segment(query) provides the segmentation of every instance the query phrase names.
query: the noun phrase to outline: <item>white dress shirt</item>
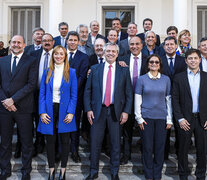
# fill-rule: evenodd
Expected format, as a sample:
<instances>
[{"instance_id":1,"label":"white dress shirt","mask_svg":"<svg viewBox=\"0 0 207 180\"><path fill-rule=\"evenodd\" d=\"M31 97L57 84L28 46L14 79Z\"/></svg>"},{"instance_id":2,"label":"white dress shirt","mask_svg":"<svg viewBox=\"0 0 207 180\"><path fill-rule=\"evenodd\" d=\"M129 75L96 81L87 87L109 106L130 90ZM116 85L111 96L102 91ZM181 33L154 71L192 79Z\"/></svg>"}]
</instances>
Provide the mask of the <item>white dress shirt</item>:
<instances>
[{"instance_id":1,"label":"white dress shirt","mask_svg":"<svg viewBox=\"0 0 207 180\"><path fill-rule=\"evenodd\" d=\"M103 64L106 60L105 59L105 56L102 56L103 60L102 61ZM100 58L101 57L97 56L98 63L100 64Z\"/></svg>"},{"instance_id":2,"label":"white dress shirt","mask_svg":"<svg viewBox=\"0 0 207 180\"><path fill-rule=\"evenodd\" d=\"M114 64L111 64L112 65L111 70L111 102L110 100L111 104L114 104L114 94L115 78L116 62L112 63ZM106 85L107 80L107 76L109 69L109 65L111 65L106 61L104 66L103 79L103 89L102 100L102 104L104 104L105 97Z\"/></svg>"},{"instance_id":3,"label":"white dress shirt","mask_svg":"<svg viewBox=\"0 0 207 180\"><path fill-rule=\"evenodd\" d=\"M207 59L205 59L201 54L202 62L202 70L205 72L207 72Z\"/></svg>"},{"instance_id":4,"label":"white dress shirt","mask_svg":"<svg viewBox=\"0 0 207 180\"><path fill-rule=\"evenodd\" d=\"M129 66L131 81L133 85L133 73L134 61L134 57L135 57L131 52L130 59L130 63L129 64L130 68ZM138 72L138 77L140 77L141 68L142 62L142 58L141 60L142 55L141 51L140 53L137 57Z\"/></svg>"},{"instance_id":5,"label":"white dress shirt","mask_svg":"<svg viewBox=\"0 0 207 180\"><path fill-rule=\"evenodd\" d=\"M43 49L42 53L39 65L39 71L38 84L39 88L40 86L40 85L42 77L44 70L44 64L46 53L45 55L46 51L44 50ZM52 49L47 53L49 53L48 58L48 63L47 67L49 67L50 63L50 61L53 49Z\"/></svg>"},{"instance_id":6,"label":"white dress shirt","mask_svg":"<svg viewBox=\"0 0 207 180\"><path fill-rule=\"evenodd\" d=\"M170 58L174 58L172 59L173 65L174 68L176 53L175 55L171 57L167 55L166 56L168 61L168 65L170 68L170 62L171 62Z\"/></svg>"},{"instance_id":7,"label":"white dress shirt","mask_svg":"<svg viewBox=\"0 0 207 180\"><path fill-rule=\"evenodd\" d=\"M73 59L77 51L77 48L75 51L71 51L68 49L67 49L68 61L70 58L70 52L74 52L73 53L72 57Z\"/></svg>"},{"instance_id":8,"label":"white dress shirt","mask_svg":"<svg viewBox=\"0 0 207 180\"><path fill-rule=\"evenodd\" d=\"M12 70L14 58L16 56L17 57L16 60L16 66L17 66L19 61L21 58L23 54L23 52L18 55L14 55L12 52L11 65L11 72Z\"/></svg>"}]
</instances>

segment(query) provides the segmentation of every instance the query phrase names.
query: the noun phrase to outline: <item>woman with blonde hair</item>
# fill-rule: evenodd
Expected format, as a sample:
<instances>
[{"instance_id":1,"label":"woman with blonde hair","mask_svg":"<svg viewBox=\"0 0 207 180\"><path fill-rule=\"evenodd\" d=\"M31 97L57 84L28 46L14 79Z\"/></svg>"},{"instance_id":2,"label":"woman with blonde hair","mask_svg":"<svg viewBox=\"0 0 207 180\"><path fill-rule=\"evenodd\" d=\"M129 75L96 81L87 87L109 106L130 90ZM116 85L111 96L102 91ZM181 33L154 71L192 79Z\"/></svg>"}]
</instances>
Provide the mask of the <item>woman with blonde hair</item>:
<instances>
[{"instance_id":1,"label":"woman with blonde hair","mask_svg":"<svg viewBox=\"0 0 207 180\"><path fill-rule=\"evenodd\" d=\"M49 167L49 179L55 179L55 143L57 134L60 138L61 152L61 168L60 172L59 179L65 179L66 169L68 159L69 149L69 136L71 131L76 131L75 114L76 105L77 101L77 81L75 69L69 68L69 64L68 60L67 53L64 47L60 46L56 46L53 51L50 62L50 68L43 73L42 79L40 87L39 104L39 111L40 119L38 127L38 131L45 135L46 139L47 155Z\"/></svg>"},{"instance_id":2,"label":"woman with blonde hair","mask_svg":"<svg viewBox=\"0 0 207 180\"><path fill-rule=\"evenodd\" d=\"M191 35L189 31L190 30L184 29L186 30L183 30L179 33L178 38L178 47L176 53L178 55L185 57L185 54L187 50L192 48L191 43L190 45L191 39Z\"/></svg>"}]
</instances>

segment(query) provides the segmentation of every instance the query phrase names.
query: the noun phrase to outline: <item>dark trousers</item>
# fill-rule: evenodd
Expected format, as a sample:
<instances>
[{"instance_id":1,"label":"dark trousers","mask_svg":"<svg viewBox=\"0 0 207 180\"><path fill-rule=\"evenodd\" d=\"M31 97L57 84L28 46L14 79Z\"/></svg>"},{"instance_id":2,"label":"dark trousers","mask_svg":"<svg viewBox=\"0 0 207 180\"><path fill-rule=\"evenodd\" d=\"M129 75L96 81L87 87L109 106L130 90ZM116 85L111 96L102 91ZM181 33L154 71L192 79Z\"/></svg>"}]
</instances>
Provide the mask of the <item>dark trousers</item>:
<instances>
[{"instance_id":1,"label":"dark trousers","mask_svg":"<svg viewBox=\"0 0 207 180\"><path fill-rule=\"evenodd\" d=\"M195 141L196 152L197 160L196 159L197 164L195 174L198 180L205 180L206 166L206 146L205 148L206 140L206 132L200 123L199 116L197 117L193 117L190 126L190 130L188 131L184 131L183 129L179 128L178 129L179 142L178 159L178 174L179 172L180 179L187 180L188 175L190 174L190 170L188 166L188 152L190 145L191 141L192 133L194 133Z\"/></svg>"},{"instance_id":2,"label":"dark trousers","mask_svg":"<svg viewBox=\"0 0 207 180\"><path fill-rule=\"evenodd\" d=\"M70 133L59 133L58 135L58 127L57 127L59 119L59 103L53 103L53 135L45 135L46 140L47 156L48 160L49 168L54 168L55 166L55 155L57 151L56 149L57 139L60 139L60 143L59 143L61 147L61 167L64 168L67 166L68 157L69 153L69 143Z\"/></svg>"},{"instance_id":3,"label":"dark trousers","mask_svg":"<svg viewBox=\"0 0 207 180\"><path fill-rule=\"evenodd\" d=\"M91 129L90 140L91 138L91 155L90 174L93 175L97 173L98 173L99 167L99 160L101 149L103 139L106 126L108 127L110 139L110 148L111 146L110 153L111 151L110 166L111 174L115 175L118 174L120 162L120 138L121 128L119 120L117 120L115 115L114 106L112 105L107 108L108 107L102 107L99 119L92 124Z\"/></svg>"},{"instance_id":4,"label":"dark trousers","mask_svg":"<svg viewBox=\"0 0 207 180\"><path fill-rule=\"evenodd\" d=\"M141 131L142 145L143 150L142 155L142 159L144 168L145 176L146 179L161 179L162 175L162 170L164 159L164 152L166 136L166 120L160 119L150 119L144 118L148 125L144 125L144 129L145 130Z\"/></svg>"},{"instance_id":5,"label":"dark trousers","mask_svg":"<svg viewBox=\"0 0 207 180\"><path fill-rule=\"evenodd\" d=\"M10 173L11 171L11 164L10 162L12 154L12 140L14 124L16 121L19 132L19 134L22 146L21 148L22 152L22 168L21 170L23 174L26 173L30 173L32 169L31 165L32 159L33 148L32 131L33 127L32 120L32 114L11 112L9 113L0 113L1 142L0 146L1 158L0 164L1 170Z\"/></svg>"}]
</instances>

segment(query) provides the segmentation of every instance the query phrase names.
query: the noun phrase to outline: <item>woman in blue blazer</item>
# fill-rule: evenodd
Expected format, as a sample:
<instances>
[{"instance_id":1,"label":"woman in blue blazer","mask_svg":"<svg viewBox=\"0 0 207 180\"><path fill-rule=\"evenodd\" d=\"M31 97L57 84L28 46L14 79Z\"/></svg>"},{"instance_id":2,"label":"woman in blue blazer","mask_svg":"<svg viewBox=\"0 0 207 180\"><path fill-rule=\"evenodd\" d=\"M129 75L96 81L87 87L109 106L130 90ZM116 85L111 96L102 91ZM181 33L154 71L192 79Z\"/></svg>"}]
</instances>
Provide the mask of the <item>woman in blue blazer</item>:
<instances>
[{"instance_id":1,"label":"woman in blue blazer","mask_svg":"<svg viewBox=\"0 0 207 180\"><path fill-rule=\"evenodd\" d=\"M61 150L61 169L59 179L65 179L65 172L67 164L69 151L69 133L76 130L75 115L74 117L76 107L77 99L77 81L76 74L75 70L69 67L68 59L66 50L61 46L56 46L53 51L51 56L50 65L49 69L44 71L40 87L39 102L39 109L40 119L38 127L38 131L43 134L45 134L46 139L47 155L50 172L49 173L49 179L55 179L55 144L57 133L60 138Z\"/></svg>"}]
</instances>

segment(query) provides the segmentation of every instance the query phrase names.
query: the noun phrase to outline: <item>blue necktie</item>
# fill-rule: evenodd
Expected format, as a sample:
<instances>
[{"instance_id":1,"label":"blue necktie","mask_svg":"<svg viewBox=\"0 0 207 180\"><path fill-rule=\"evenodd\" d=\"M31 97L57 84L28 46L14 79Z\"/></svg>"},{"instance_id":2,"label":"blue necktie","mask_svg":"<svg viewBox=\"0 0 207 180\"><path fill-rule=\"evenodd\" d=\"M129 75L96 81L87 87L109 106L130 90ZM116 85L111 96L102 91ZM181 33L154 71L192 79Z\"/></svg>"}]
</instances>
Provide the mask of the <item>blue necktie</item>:
<instances>
[{"instance_id":1,"label":"blue necktie","mask_svg":"<svg viewBox=\"0 0 207 180\"><path fill-rule=\"evenodd\" d=\"M14 58L12 66L12 76L14 74L16 67L16 62L17 56L14 56Z\"/></svg>"},{"instance_id":2,"label":"blue necktie","mask_svg":"<svg viewBox=\"0 0 207 180\"><path fill-rule=\"evenodd\" d=\"M103 62L103 58L99 58L100 62L101 65Z\"/></svg>"},{"instance_id":3,"label":"blue necktie","mask_svg":"<svg viewBox=\"0 0 207 180\"><path fill-rule=\"evenodd\" d=\"M173 62L173 58L169 58L170 60L170 71L172 75L174 70Z\"/></svg>"},{"instance_id":4,"label":"blue necktie","mask_svg":"<svg viewBox=\"0 0 207 180\"><path fill-rule=\"evenodd\" d=\"M44 70L48 68L48 59L49 53L46 52L45 54L44 65Z\"/></svg>"},{"instance_id":5,"label":"blue necktie","mask_svg":"<svg viewBox=\"0 0 207 180\"><path fill-rule=\"evenodd\" d=\"M75 53L71 52L70 51L69 63L71 63L73 54Z\"/></svg>"}]
</instances>

